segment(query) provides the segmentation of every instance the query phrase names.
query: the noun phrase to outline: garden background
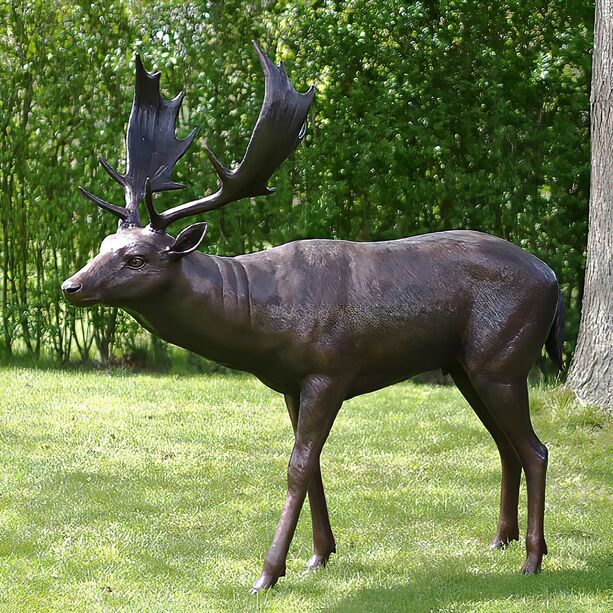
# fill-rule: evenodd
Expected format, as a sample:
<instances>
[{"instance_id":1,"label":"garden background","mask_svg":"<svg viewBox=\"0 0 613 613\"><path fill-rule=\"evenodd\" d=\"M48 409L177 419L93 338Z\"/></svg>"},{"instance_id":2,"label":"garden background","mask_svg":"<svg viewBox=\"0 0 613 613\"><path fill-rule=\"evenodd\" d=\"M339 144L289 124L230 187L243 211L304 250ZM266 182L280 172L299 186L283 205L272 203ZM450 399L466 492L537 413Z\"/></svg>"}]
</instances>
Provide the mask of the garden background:
<instances>
[{"instance_id":1,"label":"garden background","mask_svg":"<svg viewBox=\"0 0 613 613\"><path fill-rule=\"evenodd\" d=\"M593 404L579 404L570 388L531 381L532 423L550 451L546 511L547 555L542 576L521 577L524 541L505 550L486 551L496 523L501 468L493 441L456 388L408 382L345 402L321 459L338 551L324 571L300 577L311 550L310 510L306 504L287 560L288 574L275 589L251 598L248 594L279 515L293 437L282 399L252 377L230 371L202 377L193 372L215 367L148 334L123 312L108 308L72 309L62 297L59 284L87 262L117 222L78 194L79 184L109 201L122 202L121 190L97 163L100 155L121 172L125 167L124 135L132 100L135 51L140 51L147 69L162 71L162 90L168 98L185 89L178 136L198 126L201 132L175 173L186 189L158 196L158 211L213 190L216 178L203 146L205 139L228 167L241 158L261 104L264 81L250 39L257 39L274 61L284 60L298 90L317 87L305 141L272 179L276 195L237 203L206 216L210 228L202 250L232 256L307 237L381 240L452 228L483 230L508 239L545 260L558 275L567 312L566 363L575 349L583 296L610 297L606 274L594 273L593 261L606 261L610 242L591 252L587 284L585 278L590 172L590 94L595 4L585 0L318 1L82 1L0 0L0 611L306 611L612 611L613 526L610 522L613 444L610 414ZM585 307L577 371L610 392L605 312ZM603 132L595 168L606 171L611 127ZM611 90L606 56L593 92ZM596 228L604 239L611 237L604 204ZM594 192L610 207L604 171ZM526 492L522 486L519 515L522 534L526 521ZM595 126L608 107L596 100ZM584 330L605 330L601 338Z\"/></svg>"},{"instance_id":2,"label":"garden background","mask_svg":"<svg viewBox=\"0 0 613 613\"><path fill-rule=\"evenodd\" d=\"M344 2L125 2L110 0L87 2L3 1L0 5L0 226L1 304L0 355L65 363L70 360L131 361L157 367L169 363L169 348L140 329L127 315L110 308L74 310L62 298L59 284L87 261L116 222L83 198L76 188L81 184L108 200L121 202L121 191L96 162L99 155L121 170L124 166L124 132L131 104L135 51L140 49L147 69L162 71L162 90L168 98L184 88L187 94L180 120L180 136L198 125L201 133L175 173L186 189L161 195L156 206L163 208L202 195L215 186L215 176L202 146L205 140L227 165L240 160L262 101L263 80L250 40L256 38L272 59L286 61L290 77L301 91L314 83L316 94L305 142L272 180L277 195L238 204L207 215L210 226L204 251L232 256L307 237L380 240L451 228L472 228L502 236L544 259L558 274L567 310L567 357L572 353L577 335L583 289L589 188L589 91L593 37L593 4L587 0L505 1L485 4L476 0Z\"/></svg>"}]
</instances>

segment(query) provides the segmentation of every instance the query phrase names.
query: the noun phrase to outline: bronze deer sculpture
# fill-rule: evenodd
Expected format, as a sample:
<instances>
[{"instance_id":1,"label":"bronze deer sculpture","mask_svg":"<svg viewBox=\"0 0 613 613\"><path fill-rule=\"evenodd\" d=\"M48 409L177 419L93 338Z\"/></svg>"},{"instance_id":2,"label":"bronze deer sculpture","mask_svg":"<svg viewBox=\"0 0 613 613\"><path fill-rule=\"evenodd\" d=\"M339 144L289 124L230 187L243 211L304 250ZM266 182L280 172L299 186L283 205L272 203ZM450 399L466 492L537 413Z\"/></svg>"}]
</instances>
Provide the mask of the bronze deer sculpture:
<instances>
[{"instance_id":1,"label":"bronze deer sculpture","mask_svg":"<svg viewBox=\"0 0 613 613\"><path fill-rule=\"evenodd\" d=\"M307 491L312 511L313 555L307 563L308 570L324 566L335 548L320 471L320 453L343 401L437 368L449 374L496 442L502 463L501 505L497 531L491 546L500 548L519 537L517 513L521 470L525 471L528 499L527 556L522 573L538 573L546 547L543 525L547 450L534 433L529 414L527 375L543 346L562 369L563 308L556 276L542 261L500 238L474 231L449 231L378 243L331 240L301 240L256 253L231 258L206 255L197 250L207 230L206 222L192 224L174 239L164 231L172 222L221 207L236 200L272 193L266 182L304 137L306 116L313 99L313 89L302 95L292 88L282 64L275 66L255 44L265 76L265 98L243 160L234 171L227 170L207 147L208 154L222 184L216 193L159 213L153 208L152 193L182 187L171 180L171 170L193 140L195 131L182 141L175 138L175 124L182 97L167 101L159 95L159 74L148 74L137 56L135 95L127 133L127 174L121 175L101 159L108 173L125 188L126 207L116 206L82 190L89 199L120 218L119 229L103 241L99 254L61 286L67 300L76 307L100 303L124 308L145 328L163 339L227 366L253 374L284 397L296 437L287 472L287 495L275 536L252 592L272 587L285 572L286 557ZM143 198L151 221L145 228L139 225L139 203Z\"/></svg>"}]
</instances>

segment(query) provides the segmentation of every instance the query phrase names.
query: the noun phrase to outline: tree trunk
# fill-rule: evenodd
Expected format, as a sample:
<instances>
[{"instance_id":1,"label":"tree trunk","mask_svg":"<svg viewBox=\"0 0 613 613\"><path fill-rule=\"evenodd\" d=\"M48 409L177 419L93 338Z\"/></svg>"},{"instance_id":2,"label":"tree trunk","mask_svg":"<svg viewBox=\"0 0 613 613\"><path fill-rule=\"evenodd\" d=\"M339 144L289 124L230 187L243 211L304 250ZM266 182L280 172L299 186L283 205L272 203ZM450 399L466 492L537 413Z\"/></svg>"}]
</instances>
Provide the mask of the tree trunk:
<instances>
[{"instance_id":1,"label":"tree trunk","mask_svg":"<svg viewBox=\"0 0 613 613\"><path fill-rule=\"evenodd\" d=\"M591 98L591 153L592 157L587 256L584 296L578 342L567 383L575 392L580 401L598 404L610 410L613 408L613 0L596 0L595 33Z\"/></svg>"}]
</instances>

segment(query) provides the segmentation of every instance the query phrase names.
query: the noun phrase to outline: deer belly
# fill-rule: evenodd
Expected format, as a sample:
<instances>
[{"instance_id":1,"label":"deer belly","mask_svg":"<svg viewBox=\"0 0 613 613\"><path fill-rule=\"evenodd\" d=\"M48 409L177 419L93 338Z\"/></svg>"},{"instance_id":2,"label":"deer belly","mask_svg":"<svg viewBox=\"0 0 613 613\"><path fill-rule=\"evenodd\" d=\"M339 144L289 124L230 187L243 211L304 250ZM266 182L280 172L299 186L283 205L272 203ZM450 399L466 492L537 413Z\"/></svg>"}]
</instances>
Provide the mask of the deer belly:
<instances>
[{"instance_id":1,"label":"deer belly","mask_svg":"<svg viewBox=\"0 0 613 613\"><path fill-rule=\"evenodd\" d=\"M428 371L447 367L453 360L453 353L445 347L415 347L407 346L404 351L399 348L390 348L386 355L381 355L377 350L376 355L368 354L360 358L357 371L353 381L351 395L356 395L376 390L410 378L418 374Z\"/></svg>"}]
</instances>

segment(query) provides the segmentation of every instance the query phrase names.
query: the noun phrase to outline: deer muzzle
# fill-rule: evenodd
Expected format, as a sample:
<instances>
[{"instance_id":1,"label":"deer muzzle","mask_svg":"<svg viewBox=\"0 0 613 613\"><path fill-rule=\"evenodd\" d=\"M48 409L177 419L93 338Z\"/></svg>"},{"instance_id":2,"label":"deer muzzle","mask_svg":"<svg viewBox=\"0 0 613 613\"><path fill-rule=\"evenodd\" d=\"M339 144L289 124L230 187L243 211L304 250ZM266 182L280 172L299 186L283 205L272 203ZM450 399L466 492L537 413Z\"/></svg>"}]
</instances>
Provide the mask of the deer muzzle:
<instances>
[{"instance_id":1,"label":"deer muzzle","mask_svg":"<svg viewBox=\"0 0 613 613\"><path fill-rule=\"evenodd\" d=\"M73 281L69 279L62 283L61 287L62 291L65 295L74 294L78 293L82 288L82 284Z\"/></svg>"}]
</instances>

